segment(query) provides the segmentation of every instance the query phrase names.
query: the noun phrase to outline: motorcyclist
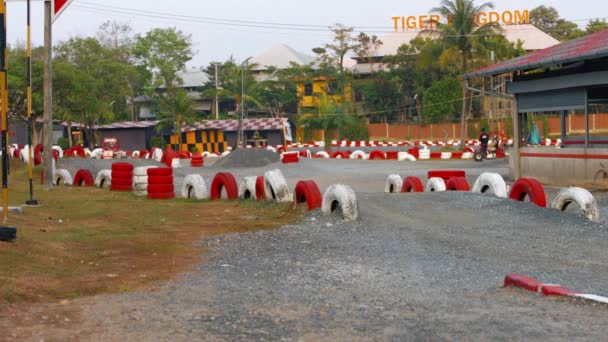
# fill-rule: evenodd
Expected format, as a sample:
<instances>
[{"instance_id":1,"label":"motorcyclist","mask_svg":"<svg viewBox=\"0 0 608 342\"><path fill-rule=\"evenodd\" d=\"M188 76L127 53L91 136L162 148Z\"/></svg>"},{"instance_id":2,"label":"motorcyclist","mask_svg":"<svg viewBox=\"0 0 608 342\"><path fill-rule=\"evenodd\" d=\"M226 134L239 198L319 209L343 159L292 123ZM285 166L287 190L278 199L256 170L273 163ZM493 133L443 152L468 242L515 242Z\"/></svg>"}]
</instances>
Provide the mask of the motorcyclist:
<instances>
[{"instance_id":1,"label":"motorcyclist","mask_svg":"<svg viewBox=\"0 0 608 342\"><path fill-rule=\"evenodd\" d=\"M481 150L484 155L487 151L488 144L489 140L489 134L487 133L486 132L484 127L481 128L481 133L479 137L479 140L481 144Z\"/></svg>"}]
</instances>

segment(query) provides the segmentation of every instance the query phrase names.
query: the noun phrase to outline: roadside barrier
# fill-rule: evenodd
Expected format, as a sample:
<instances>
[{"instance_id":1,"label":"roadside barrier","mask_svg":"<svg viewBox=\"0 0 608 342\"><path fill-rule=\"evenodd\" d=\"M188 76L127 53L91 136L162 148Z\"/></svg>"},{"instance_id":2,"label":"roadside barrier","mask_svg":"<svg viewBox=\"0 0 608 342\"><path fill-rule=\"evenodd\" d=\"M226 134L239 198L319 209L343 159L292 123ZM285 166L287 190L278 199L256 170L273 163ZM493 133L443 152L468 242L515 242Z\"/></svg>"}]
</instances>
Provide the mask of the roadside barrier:
<instances>
[{"instance_id":1,"label":"roadside barrier","mask_svg":"<svg viewBox=\"0 0 608 342\"><path fill-rule=\"evenodd\" d=\"M96 176L95 183L96 186L100 188L106 188L110 187L111 183L111 172L113 171L105 169L107 170L100 170Z\"/></svg>"},{"instance_id":2,"label":"roadside barrier","mask_svg":"<svg viewBox=\"0 0 608 342\"><path fill-rule=\"evenodd\" d=\"M427 178L433 178L437 177L443 179L446 184L450 178L457 177L466 177L466 175L465 171L461 170L431 170L427 172Z\"/></svg>"},{"instance_id":3,"label":"roadside barrier","mask_svg":"<svg viewBox=\"0 0 608 342\"><path fill-rule=\"evenodd\" d=\"M74 177L73 181L73 185L78 186L83 186L83 185L88 187L93 186L95 185L95 181L90 171L85 169L82 169L78 170Z\"/></svg>"},{"instance_id":4,"label":"roadside barrier","mask_svg":"<svg viewBox=\"0 0 608 342\"><path fill-rule=\"evenodd\" d=\"M409 177L404 178L402 187L401 192L424 192L424 188L421 180L417 177L409 176Z\"/></svg>"},{"instance_id":5,"label":"roadside barrier","mask_svg":"<svg viewBox=\"0 0 608 342\"><path fill-rule=\"evenodd\" d=\"M384 192L387 193L394 193L401 192L401 191L403 187L403 181L400 175L394 174L388 176L386 181L385 184L385 188Z\"/></svg>"},{"instance_id":6,"label":"roadside barrier","mask_svg":"<svg viewBox=\"0 0 608 342\"><path fill-rule=\"evenodd\" d=\"M210 198L210 193L204 180L201 175L195 174L190 174L185 177L182 186L181 190L181 194L183 198L192 199L202 200Z\"/></svg>"},{"instance_id":7,"label":"roadside barrier","mask_svg":"<svg viewBox=\"0 0 608 342\"><path fill-rule=\"evenodd\" d=\"M133 191L133 171L134 167L133 164L127 163L113 163L111 167L112 171L110 191Z\"/></svg>"},{"instance_id":8,"label":"roadside barrier","mask_svg":"<svg viewBox=\"0 0 608 342\"><path fill-rule=\"evenodd\" d=\"M340 184L336 184L327 188L323 196L322 205L322 211L323 215L328 216L340 208L340 210L344 219L348 221L353 221L357 220L359 215L358 210L358 203L357 198L353 189L346 185Z\"/></svg>"},{"instance_id":9,"label":"roadside barrier","mask_svg":"<svg viewBox=\"0 0 608 342\"><path fill-rule=\"evenodd\" d=\"M294 191L295 195L295 200L296 204L306 203L309 211L311 211L322 207L322 203L323 199L320 191L317 185L314 181L310 180L302 180L297 183Z\"/></svg>"},{"instance_id":10,"label":"roadside barrier","mask_svg":"<svg viewBox=\"0 0 608 342\"><path fill-rule=\"evenodd\" d=\"M376 160L374 159L384 160L386 159L386 155L382 151L378 150L373 150L369 155L369 160Z\"/></svg>"},{"instance_id":11,"label":"roadside barrier","mask_svg":"<svg viewBox=\"0 0 608 342\"><path fill-rule=\"evenodd\" d=\"M64 169L56 169L54 175L54 184L58 186L64 184L62 185L71 186L73 183L73 179L71 175L68 170Z\"/></svg>"},{"instance_id":12,"label":"roadside barrier","mask_svg":"<svg viewBox=\"0 0 608 342\"><path fill-rule=\"evenodd\" d=\"M267 200L275 200L278 202L291 202L293 198L286 181L283 175L280 170L276 169L265 172L264 177L264 189Z\"/></svg>"},{"instance_id":13,"label":"roadside barrier","mask_svg":"<svg viewBox=\"0 0 608 342\"><path fill-rule=\"evenodd\" d=\"M249 176L241 179L239 183L239 199L248 200L256 200L256 184L257 176Z\"/></svg>"},{"instance_id":14,"label":"roadside barrier","mask_svg":"<svg viewBox=\"0 0 608 342\"><path fill-rule=\"evenodd\" d=\"M578 292L559 285L551 284L545 284L533 278L532 278L517 274L507 274L504 280L503 287L507 287L514 286L529 291L541 294L545 296L556 296L573 297L601 303L608 304L608 298L603 296L592 294Z\"/></svg>"},{"instance_id":15,"label":"roadside barrier","mask_svg":"<svg viewBox=\"0 0 608 342\"><path fill-rule=\"evenodd\" d=\"M446 191L469 191L470 187L468 181L463 177L451 177L446 184Z\"/></svg>"},{"instance_id":16,"label":"roadside barrier","mask_svg":"<svg viewBox=\"0 0 608 342\"><path fill-rule=\"evenodd\" d=\"M298 163L299 161L299 154L296 150L296 152L285 152L281 154L281 160L283 164L294 163Z\"/></svg>"},{"instance_id":17,"label":"roadside barrier","mask_svg":"<svg viewBox=\"0 0 608 342\"><path fill-rule=\"evenodd\" d=\"M175 195L173 172L172 168L164 168L148 168L146 171L148 178L147 195L149 199L173 199Z\"/></svg>"},{"instance_id":18,"label":"roadside barrier","mask_svg":"<svg viewBox=\"0 0 608 342\"><path fill-rule=\"evenodd\" d=\"M546 197L544 189L542 185L538 180L530 178L521 178L514 183L509 194L509 198L519 201L523 201L527 197L535 204L540 207L546 207Z\"/></svg>"},{"instance_id":19,"label":"roadside barrier","mask_svg":"<svg viewBox=\"0 0 608 342\"><path fill-rule=\"evenodd\" d=\"M196 152L197 153L193 153L191 157L191 167L203 167L204 165L204 159L202 155L200 153Z\"/></svg>"},{"instance_id":20,"label":"roadside barrier","mask_svg":"<svg viewBox=\"0 0 608 342\"><path fill-rule=\"evenodd\" d=\"M255 192L256 200L259 201L263 201L266 199L265 190L265 183L264 176L258 176L256 179L255 188Z\"/></svg>"},{"instance_id":21,"label":"roadside barrier","mask_svg":"<svg viewBox=\"0 0 608 342\"><path fill-rule=\"evenodd\" d=\"M443 179L438 177L433 177L428 180L426 186L425 191L428 192L442 192L446 191L446 185Z\"/></svg>"},{"instance_id":22,"label":"roadside barrier","mask_svg":"<svg viewBox=\"0 0 608 342\"><path fill-rule=\"evenodd\" d=\"M569 205L573 204L577 205L584 217L595 222L599 222L600 214L595 198L590 192L585 189L576 187L569 187L561 190L551 203L551 207L561 211L565 211Z\"/></svg>"},{"instance_id":23,"label":"roadside barrier","mask_svg":"<svg viewBox=\"0 0 608 342\"><path fill-rule=\"evenodd\" d=\"M238 186L235 177L230 173L219 172L221 173L217 173L213 179L210 192L210 200L217 200L221 199L222 190L225 190L226 192L227 199L238 199Z\"/></svg>"},{"instance_id":24,"label":"roadside barrier","mask_svg":"<svg viewBox=\"0 0 608 342\"><path fill-rule=\"evenodd\" d=\"M506 184L502 176L496 173L482 173L475 182L471 191L475 193L487 193L489 192L500 198L508 198L507 188Z\"/></svg>"}]
</instances>

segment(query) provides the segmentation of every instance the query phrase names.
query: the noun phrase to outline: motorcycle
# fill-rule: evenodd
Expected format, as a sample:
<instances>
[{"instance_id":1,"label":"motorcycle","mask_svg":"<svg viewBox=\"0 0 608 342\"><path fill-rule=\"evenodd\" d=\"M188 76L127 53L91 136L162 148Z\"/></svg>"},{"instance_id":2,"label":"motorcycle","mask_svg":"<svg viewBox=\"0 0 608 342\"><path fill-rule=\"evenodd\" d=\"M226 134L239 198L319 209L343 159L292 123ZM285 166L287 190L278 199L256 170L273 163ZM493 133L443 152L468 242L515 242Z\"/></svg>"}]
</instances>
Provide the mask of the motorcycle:
<instances>
[{"instance_id":1,"label":"motorcycle","mask_svg":"<svg viewBox=\"0 0 608 342\"><path fill-rule=\"evenodd\" d=\"M502 139L497 135L494 135L488 143L487 148L483 148L483 146L477 146L474 152L474 160L479 163L485 159L492 159L496 158L496 153L501 147L502 149L501 142Z\"/></svg>"}]
</instances>

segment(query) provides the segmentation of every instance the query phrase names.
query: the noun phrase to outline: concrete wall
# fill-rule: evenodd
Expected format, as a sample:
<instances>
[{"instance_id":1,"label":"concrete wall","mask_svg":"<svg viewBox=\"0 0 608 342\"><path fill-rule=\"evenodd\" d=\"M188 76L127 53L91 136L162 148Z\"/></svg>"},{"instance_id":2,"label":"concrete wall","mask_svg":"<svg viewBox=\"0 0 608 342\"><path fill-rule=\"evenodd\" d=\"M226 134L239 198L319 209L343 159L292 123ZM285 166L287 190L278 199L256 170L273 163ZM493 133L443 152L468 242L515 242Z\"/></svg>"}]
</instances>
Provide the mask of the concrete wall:
<instances>
[{"instance_id":1,"label":"concrete wall","mask_svg":"<svg viewBox=\"0 0 608 342\"><path fill-rule=\"evenodd\" d=\"M595 148L591 149L577 148L572 148L562 149L546 147L523 147L521 150L521 175L525 178L536 178L545 185L560 186L578 186L587 188L604 189L608 189L608 169L603 166L608 167L608 148ZM513 178L515 165L513 158L510 158L510 167L511 175Z\"/></svg>"}]
</instances>

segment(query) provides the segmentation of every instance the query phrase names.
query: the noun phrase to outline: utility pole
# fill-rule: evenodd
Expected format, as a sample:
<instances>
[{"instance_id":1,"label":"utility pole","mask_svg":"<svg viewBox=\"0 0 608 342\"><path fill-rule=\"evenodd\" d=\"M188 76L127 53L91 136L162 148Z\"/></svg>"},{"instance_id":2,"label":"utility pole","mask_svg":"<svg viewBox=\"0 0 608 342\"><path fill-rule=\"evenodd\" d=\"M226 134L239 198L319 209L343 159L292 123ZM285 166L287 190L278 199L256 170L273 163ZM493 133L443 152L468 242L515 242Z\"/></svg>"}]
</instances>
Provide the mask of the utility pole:
<instances>
[{"instance_id":1,"label":"utility pole","mask_svg":"<svg viewBox=\"0 0 608 342\"><path fill-rule=\"evenodd\" d=\"M53 186L53 171L52 144L53 119L52 104L52 16L51 1L45 0L44 7L44 75L44 112L43 116L44 126L43 132L44 140L43 160L44 174L44 190L50 190Z\"/></svg>"},{"instance_id":2,"label":"utility pole","mask_svg":"<svg viewBox=\"0 0 608 342\"><path fill-rule=\"evenodd\" d=\"M218 72L218 63L214 63L215 71L215 87L216 91L215 98L215 119L218 120L219 118L219 96L218 91L219 87Z\"/></svg>"},{"instance_id":3,"label":"utility pole","mask_svg":"<svg viewBox=\"0 0 608 342\"><path fill-rule=\"evenodd\" d=\"M31 81L31 1L27 0L27 87L26 91L27 95L27 144L29 145L28 154L29 195L29 200L26 201L26 205L34 206L38 205L38 201L33 198L33 163L34 165L33 156L32 131L32 104Z\"/></svg>"}]
</instances>

